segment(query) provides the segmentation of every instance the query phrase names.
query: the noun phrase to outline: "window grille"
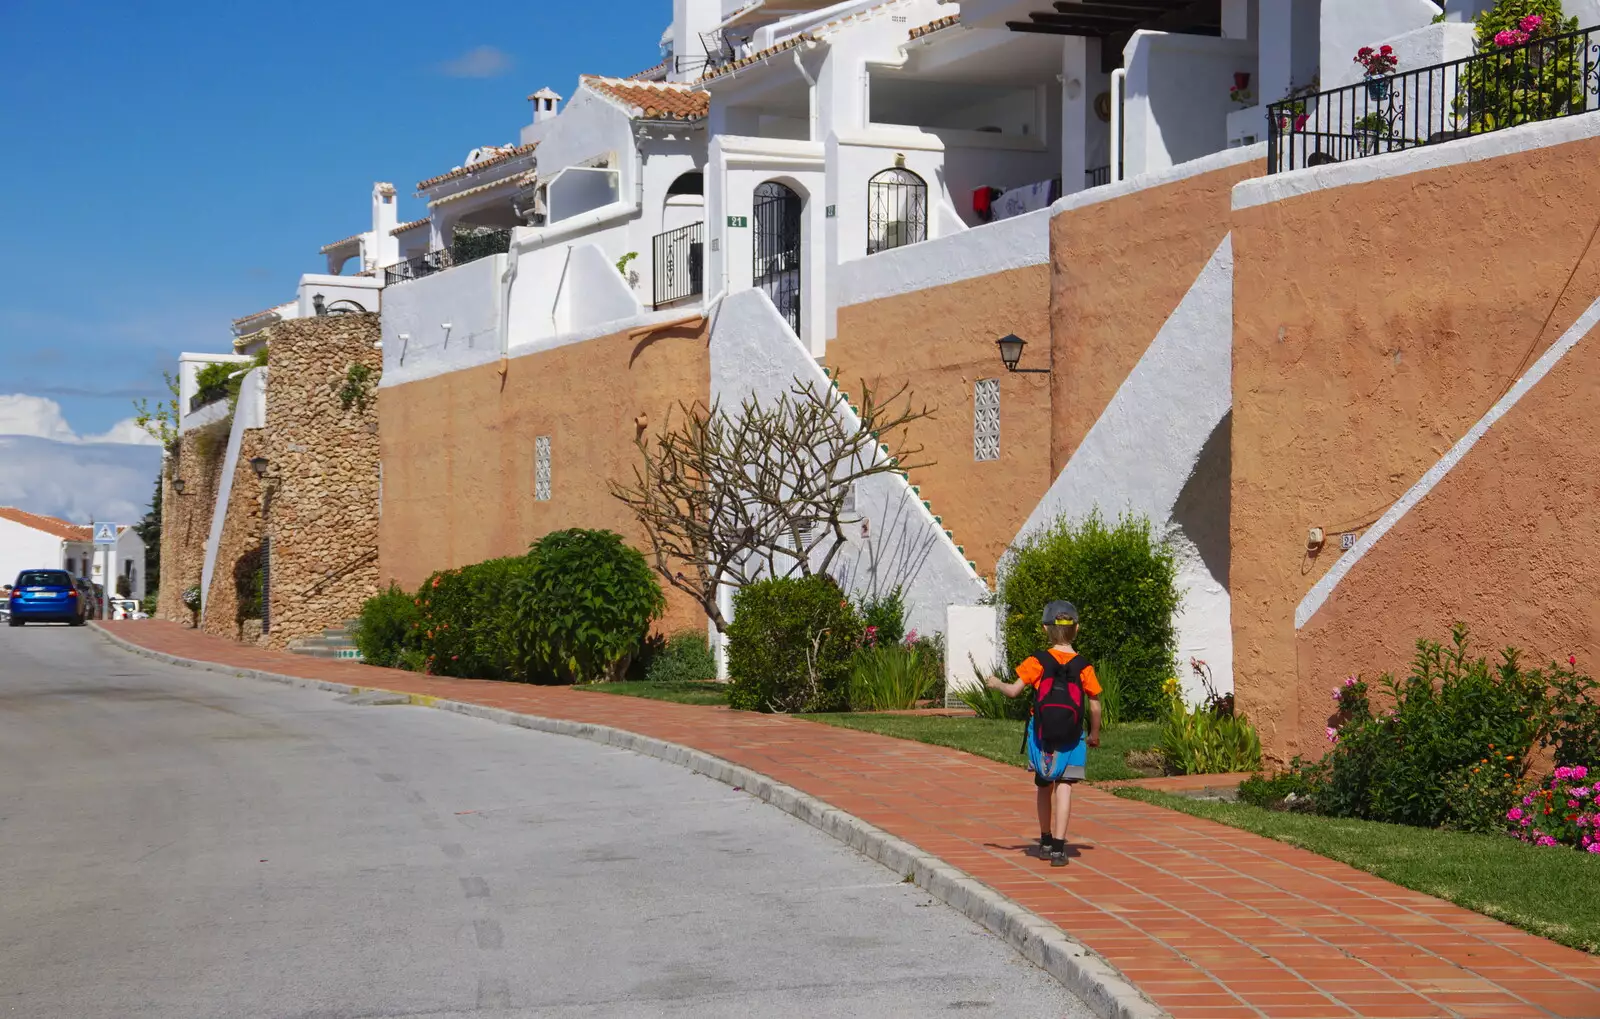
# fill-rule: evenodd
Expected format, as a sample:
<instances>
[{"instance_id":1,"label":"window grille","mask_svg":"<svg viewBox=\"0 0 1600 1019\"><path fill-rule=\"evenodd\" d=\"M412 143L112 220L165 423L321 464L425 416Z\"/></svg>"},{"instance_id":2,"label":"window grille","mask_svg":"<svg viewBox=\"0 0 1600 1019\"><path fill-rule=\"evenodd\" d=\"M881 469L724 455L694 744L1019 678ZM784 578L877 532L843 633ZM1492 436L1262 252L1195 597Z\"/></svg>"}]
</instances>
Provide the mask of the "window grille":
<instances>
[{"instance_id":1,"label":"window grille","mask_svg":"<svg viewBox=\"0 0 1600 1019\"><path fill-rule=\"evenodd\" d=\"M868 228L867 255L927 240L927 185L919 175L902 168L891 168L879 172L868 181Z\"/></svg>"},{"instance_id":2,"label":"window grille","mask_svg":"<svg viewBox=\"0 0 1600 1019\"><path fill-rule=\"evenodd\" d=\"M538 436L535 441L535 452L534 493L536 501L549 501L551 497L551 441L549 436Z\"/></svg>"},{"instance_id":3,"label":"window grille","mask_svg":"<svg viewBox=\"0 0 1600 1019\"><path fill-rule=\"evenodd\" d=\"M974 456L977 461L999 460L1000 454L1000 392L998 379L981 379L976 382L974 390Z\"/></svg>"}]
</instances>

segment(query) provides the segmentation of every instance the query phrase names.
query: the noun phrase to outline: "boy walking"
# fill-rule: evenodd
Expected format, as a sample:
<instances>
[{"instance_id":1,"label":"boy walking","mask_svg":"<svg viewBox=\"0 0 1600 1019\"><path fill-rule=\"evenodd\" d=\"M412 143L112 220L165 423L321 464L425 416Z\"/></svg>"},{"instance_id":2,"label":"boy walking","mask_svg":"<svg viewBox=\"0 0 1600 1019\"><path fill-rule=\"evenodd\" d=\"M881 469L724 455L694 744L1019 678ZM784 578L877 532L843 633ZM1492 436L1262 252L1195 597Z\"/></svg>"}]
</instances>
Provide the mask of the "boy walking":
<instances>
[{"instance_id":1,"label":"boy walking","mask_svg":"<svg viewBox=\"0 0 1600 1019\"><path fill-rule=\"evenodd\" d=\"M1070 816L1072 786L1084 778L1088 748L1099 746L1102 689L1091 663L1071 646L1078 633L1078 612L1069 601L1053 601L1044 608L1042 623L1051 648L1026 660L1017 667L1017 680L1006 684L993 675L986 680L988 686L1014 698L1031 689L1034 701L1023 748L1035 773L1036 805L1041 828L1040 849L1049 855L1052 867L1067 866L1065 837Z\"/></svg>"}]
</instances>

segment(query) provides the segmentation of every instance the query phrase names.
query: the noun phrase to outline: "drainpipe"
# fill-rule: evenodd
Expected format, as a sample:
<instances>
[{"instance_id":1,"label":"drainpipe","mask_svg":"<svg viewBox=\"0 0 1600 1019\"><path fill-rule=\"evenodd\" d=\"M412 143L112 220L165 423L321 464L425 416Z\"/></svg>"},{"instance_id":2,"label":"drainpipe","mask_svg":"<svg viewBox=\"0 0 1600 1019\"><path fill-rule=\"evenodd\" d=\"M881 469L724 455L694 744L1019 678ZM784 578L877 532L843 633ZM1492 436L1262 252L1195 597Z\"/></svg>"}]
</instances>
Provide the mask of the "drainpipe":
<instances>
[{"instance_id":1,"label":"drainpipe","mask_svg":"<svg viewBox=\"0 0 1600 1019\"><path fill-rule=\"evenodd\" d=\"M808 85L808 141L816 141L818 114L818 106L816 92L816 79L806 68L801 58L803 52L809 52L817 45L814 39L807 38L804 43L791 51L794 64Z\"/></svg>"},{"instance_id":2,"label":"drainpipe","mask_svg":"<svg viewBox=\"0 0 1600 1019\"><path fill-rule=\"evenodd\" d=\"M1123 102L1125 94L1126 68L1117 68L1111 72L1110 166L1109 179L1114 183L1122 180L1122 164Z\"/></svg>"},{"instance_id":3,"label":"drainpipe","mask_svg":"<svg viewBox=\"0 0 1600 1019\"><path fill-rule=\"evenodd\" d=\"M508 370L509 338L509 301L514 281L517 275L520 248L513 242L508 249L508 265L502 276L502 286L500 296L500 321L499 326L500 358L498 372L503 380Z\"/></svg>"}]
</instances>

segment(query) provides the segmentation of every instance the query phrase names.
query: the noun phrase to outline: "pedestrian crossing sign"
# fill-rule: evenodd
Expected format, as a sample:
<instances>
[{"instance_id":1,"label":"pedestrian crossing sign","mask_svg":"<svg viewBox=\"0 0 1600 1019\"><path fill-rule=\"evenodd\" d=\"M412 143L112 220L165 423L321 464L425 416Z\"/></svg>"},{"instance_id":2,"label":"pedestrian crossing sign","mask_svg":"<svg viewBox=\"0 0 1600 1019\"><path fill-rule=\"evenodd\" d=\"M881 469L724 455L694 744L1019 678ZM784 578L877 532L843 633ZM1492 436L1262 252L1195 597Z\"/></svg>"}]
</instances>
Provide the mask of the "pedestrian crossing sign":
<instances>
[{"instance_id":1,"label":"pedestrian crossing sign","mask_svg":"<svg viewBox=\"0 0 1600 1019\"><path fill-rule=\"evenodd\" d=\"M93 527L93 543L98 546L114 546L117 541L117 524L108 522L94 522Z\"/></svg>"}]
</instances>

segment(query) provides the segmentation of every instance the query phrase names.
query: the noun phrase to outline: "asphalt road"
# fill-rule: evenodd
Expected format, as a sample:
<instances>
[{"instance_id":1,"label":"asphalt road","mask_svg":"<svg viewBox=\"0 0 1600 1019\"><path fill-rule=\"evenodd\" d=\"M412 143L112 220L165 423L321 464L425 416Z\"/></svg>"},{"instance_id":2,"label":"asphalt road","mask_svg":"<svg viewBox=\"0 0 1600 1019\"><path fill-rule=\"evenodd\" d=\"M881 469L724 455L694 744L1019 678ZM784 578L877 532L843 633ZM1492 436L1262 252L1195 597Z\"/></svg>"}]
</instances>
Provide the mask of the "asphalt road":
<instances>
[{"instance_id":1,"label":"asphalt road","mask_svg":"<svg viewBox=\"0 0 1600 1019\"><path fill-rule=\"evenodd\" d=\"M161 665L114 648L87 629L0 627L0 1015L45 1019L171 1019L513 1016L924 1016L935 1011L1011 1017L1090 1016L1082 1003L987 932L823 834L744 794L651 757L419 707L346 705L333 695Z\"/></svg>"}]
</instances>

